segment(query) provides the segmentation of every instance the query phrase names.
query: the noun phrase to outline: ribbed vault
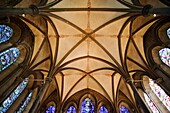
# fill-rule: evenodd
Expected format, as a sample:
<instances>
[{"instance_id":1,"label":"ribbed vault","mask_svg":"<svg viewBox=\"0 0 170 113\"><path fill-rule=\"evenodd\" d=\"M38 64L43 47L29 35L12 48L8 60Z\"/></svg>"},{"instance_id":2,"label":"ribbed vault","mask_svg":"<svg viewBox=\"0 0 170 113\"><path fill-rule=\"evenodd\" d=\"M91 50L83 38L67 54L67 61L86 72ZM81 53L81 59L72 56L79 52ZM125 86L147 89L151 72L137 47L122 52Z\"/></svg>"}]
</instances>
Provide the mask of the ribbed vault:
<instances>
[{"instance_id":1,"label":"ribbed vault","mask_svg":"<svg viewBox=\"0 0 170 113\"><path fill-rule=\"evenodd\" d=\"M102 8L129 8L122 4L118 1L110 0L104 1L106 0L86 0L82 1L72 0L64 0L51 7L56 9L64 8L71 9L76 8L80 8L79 11L55 11L51 13L43 12L42 15L49 15L49 17L40 17L40 18L28 16L28 20L32 19L36 19L34 23L41 30L37 30L32 24L27 24L31 27L35 34L35 45L33 57L34 64L38 63L41 57L42 60L50 57L49 62L40 63L41 66L34 67L36 69L39 67L44 70L45 77L48 73L46 73L45 70L48 72L51 66L53 67L52 73L57 83L60 96L61 100L67 100L71 96L77 92L84 89L88 88L97 91L111 101L114 102L117 97L117 93L113 93L118 91L117 86L121 86L120 77L121 76L126 79L130 78L131 75L137 70L146 71L150 72L150 69L145 58L143 42L143 36L147 29L157 18L151 17L152 16L146 17L140 16L133 14L129 15L128 13L120 12L102 11ZM125 88L121 87L122 92L125 94L129 93L129 96L126 97L133 101L133 94L129 88L130 87ZM101 11L93 11L89 10L85 11L81 11L81 8L101 8ZM38 19L41 21L37 23Z\"/></svg>"},{"instance_id":2,"label":"ribbed vault","mask_svg":"<svg viewBox=\"0 0 170 113\"><path fill-rule=\"evenodd\" d=\"M134 106L135 112L137 106L133 90L127 82L131 81L134 74L139 72L143 72L149 75L156 75L151 67L148 63L144 50L143 36L150 26L154 24L158 20L164 17L158 16L154 17L153 15L147 16L143 14L139 14L144 5L154 3L152 7L168 7L158 0L151 0L147 2L146 0L126 0L128 1L120 0L68 0L54 1L50 0L46 1L28 1L24 0L14 7L18 8L23 7L28 7L33 4L39 7L39 15L20 15L16 17L27 24L35 36L33 53L26 71L30 72L34 71L38 71L42 72L44 76L44 80L50 81L52 81L41 98L43 103L49 96L54 98L53 94L55 94L58 102L59 100L62 106L68 100L80 91L87 89L93 90L101 95L111 102L117 107L121 101L129 101L131 105L129 106ZM129 9L129 12L120 10L121 9ZM133 4L138 4L138 6L134 6ZM49 8L47 4L51 4ZM43 82L46 84L46 81ZM112 8L114 9L108 10Z\"/></svg>"}]
</instances>

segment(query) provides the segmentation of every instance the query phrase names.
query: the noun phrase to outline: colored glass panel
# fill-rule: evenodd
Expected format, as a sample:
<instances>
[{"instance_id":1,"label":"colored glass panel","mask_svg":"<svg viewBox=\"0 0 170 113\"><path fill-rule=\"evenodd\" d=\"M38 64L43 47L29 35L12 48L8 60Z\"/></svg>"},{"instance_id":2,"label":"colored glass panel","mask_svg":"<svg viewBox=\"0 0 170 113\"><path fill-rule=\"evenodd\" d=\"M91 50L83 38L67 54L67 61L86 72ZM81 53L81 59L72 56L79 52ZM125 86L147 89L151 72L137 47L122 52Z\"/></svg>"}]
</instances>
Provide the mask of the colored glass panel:
<instances>
[{"instance_id":1,"label":"colored glass panel","mask_svg":"<svg viewBox=\"0 0 170 113\"><path fill-rule=\"evenodd\" d=\"M170 28L168 28L167 31L167 35L170 39Z\"/></svg>"},{"instance_id":2,"label":"colored glass panel","mask_svg":"<svg viewBox=\"0 0 170 113\"><path fill-rule=\"evenodd\" d=\"M7 41L12 37L13 32L12 28L11 28L8 26L4 25L0 25L0 43Z\"/></svg>"},{"instance_id":3,"label":"colored glass panel","mask_svg":"<svg viewBox=\"0 0 170 113\"><path fill-rule=\"evenodd\" d=\"M129 109L124 106L121 106L120 109L120 113L130 113Z\"/></svg>"},{"instance_id":4,"label":"colored glass panel","mask_svg":"<svg viewBox=\"0 0 170 113\"><path fill-rule=\"evenodd\" d=\"M81 106L81 113L94 113L94 105L91 99L89 98L85 98L82 103Z\"/></svg>"},{"instance_id":5,"label":"colored glass panel","mask_svg":"<svg viewBox=\"0 0 170 113\"><path fill-rule=\"evenodd\" d=\"M1 53L0 54L0 72L7 68L8 67L16 61L19 56L20 51L19 50L18 48L11 48Z\"/></svg>"},{"instance_id":6,"label":"colored glass panel","mask_svg":"<svg viewBox=\"0 0 170 113\"><path fill-rule=\"evenodd\" d=\"M30 101L32 96L32 92L30 93L29 94L25 100L21 105L17 111L14 112L16 113L23 113L24 110L27 106Z\"/></svg>"},{"instance_id":7,"label":"colored glass panel","mask_svg":"<svg viewBox=\"0 0 170 113\"><path fill-rule=\"evenodd\" d=\"M146 101L146 102L152 111L154 113L159 113L158 109L157 108L153 102L148 96L145 92L144 94L144 97Z\"/></svg>"},{"instance_id":8,"label":"colored glass panel","mask_svg":"<svg viewBox=\"0 0 170 113\"><path fill-rule=\"evenodd\" d=\"M24 81L19 84L15 89L9 96L7 99L5 99L0 107L0 113L5 113L8 109L19 96L25 88L26 87L28 83L28 79L24 79Z\"/></svg>"},{"instance_id":9,"label":"colored glass panel","mask_svg":"<svg viewBox=\"0 0 170 113\"><path fill-rule=\"evenodd\" d=\"M99 110L99 113L109 113L107 108L105 106L101 106Z\"/></svg>"},{"instance_id":10,"label":"colored glass panel","mask_svg":"<svg viewBox=\"0 0 170 113\"><path fill-rule=\"evenodd\" d=\"M76 109L73 105L71 106L67 109L67 113L76 113Z\"/></svg>"},{"instance_id":11,"label":"colored glass panel","mask_svg":"<svg viewBox=\"0 0 170 113\"><path fill-rule=\"evenodd\" d=\"M164 48L160 50L159 53L160 58L162 61L164 63L168 66L170 67L170 49L168 48Z\"/></svg>"},{"instance_id":12,"label":"colored glass panel","mask_svg":"<svg viewBox=\"0 0 170 113\"><path fill-rule=\"evenodd\" d=\"M49 106L47 110L46 109L46 113L55 113L55 107L53 106Z\"/></svg>"},{"instance_id":13,"label":"colored glass panel","mask_svg":"<svg viewBox=\"0 0 170 113\"><path fill-rule=\"evenodd\" d=\"M152 90L163 104L164 104L166 108L170 111L170 97L166 94L162 88L155 83L154 82L152 79L149 79L149 84Z\"/></svg>"}]
</instances>

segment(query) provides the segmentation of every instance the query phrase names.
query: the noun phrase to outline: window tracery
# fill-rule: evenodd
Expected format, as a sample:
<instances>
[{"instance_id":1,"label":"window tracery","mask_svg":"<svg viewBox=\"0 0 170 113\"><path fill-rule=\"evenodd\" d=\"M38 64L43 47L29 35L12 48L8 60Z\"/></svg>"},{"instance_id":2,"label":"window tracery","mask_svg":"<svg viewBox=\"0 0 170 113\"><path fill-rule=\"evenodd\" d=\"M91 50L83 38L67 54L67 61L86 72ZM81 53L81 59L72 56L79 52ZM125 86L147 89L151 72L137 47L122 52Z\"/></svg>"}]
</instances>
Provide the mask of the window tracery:
<instances>
[{"instance_id":1,"label":"window tracery","mask_svg":"<svg viewBox=\"0 0 170 113\"><path fill-rule=\"evenodd\" d=\"M56 108L53 106L49 106L46 111L46 113L55 113Z\"/></svg>"},{"instance_id":2,"label":"window tracery","mask_svg":"<svg viewBox=\"0 0 170 113\"><path fill-rule=\"evenodd\" d=\"M107 108L106 107L102 105L99 109L99 113L109 113Z\"/></svg>"},{"instance_id":3,"label":"window tracery","mask_svg":"<svg viewBox=\"0 0 170 113\"><path fill-rule=\"evenodd\" d=\"M167 35L169 38L170 40L170 28L168 28L167 31Z\"/></svg>"},{"instance_id":4,"label":"window tracery","mask_svg":"<svg viewBox=\"0 0 170 113\"><path fill-rule=\"evenodd\" d=\"M120 108L120 113L130 113L129 109L122 105Z\"/></svg>"},{"instance_id":5,"label":"window tracery","mask_svg":"<svg viewBox=\"0 0 170 113\"><path fill-rule=\"evenodd\" d=\"M27 106L30 101L32 97L32 93L31 91L25 100L21 105L17 111L14 112L16 113L23 113L23 112Z\"/></svg>"},{"instance_id":6,"label":"window tracery","mask_svg":"<svg viewBox=\"0 0 170 113\"><path fill-rule=\"evenodd\" d=\"M0 113L5 113L8 109L14 102L16 100L26 87L28 83L28 79L24 79L16 88L8 97L9 98L5 99L0 107Z\"/></svg>"},{"instance_id":7,"label":"window tracery","mask_svg":"<svg viewBox=\"0 0 170 113\"><path fill-rule=\"evenodd\" d=\"M77 113L75 112L80 113L110 113L115 112L114 108L110 102L109 100L108 102L107 98L104 98L104 96L97 92L90 89L85 89L73 95L66 101L62 107L62 109L63 113Z\"/></svg>"},{"instance_id":8,"label":"window tracery","mask_svg":"<svg viewBox=\"0 0 170 113\"><path fill-rule=\"evenodd\" d=\"M164 48L160 50L159 53L160 58L163 63L170 67L170 49L168 48Z\"/></svg>"},{"instance_id":9,"label":"window tracery","mask_svg":"<svg viewBox=\"0 0 170 113\"><path fill-rule=\"evenodd\" d=\"M0 43L6 42L7 41L11 38L13 33L13 29L6 25L0 25Z\"/></svg>"},{"instance_id":10,"label":"window tracery","mask_svg":"<svg viewBox=\"0 0 170 113\"><path fill-rule=\"evenodd\" d=\"M94 113L94 105L93 101L89 98L85 98L82 103L81 106L81 113Z\"/></svg>"},{"instance_id":11,"label":"window tracery","mask_svg":"<svg viewBox=\"0 0 170 113\"><path fill-rule=\"evenodd\" d=\"M67 113L76 113L76 109L75 106L71 105L72 106L69 106L68 110L67 108Z\"/></svg>"},{"instance_id":12,"label":"window tracery","mask_svg":"<svg viewBox=\"0 0 170 113\"><path fill-rule=\"evenodd\" d=\"M18 48L14 47L15 48L11 48L1 53L0 54L0 72L7 68L8 67L15 62L16 62L16 61L19 56L20 52Z\"/></svg>"},{"instance_id":13,"label":"window tracery","mask_svg":"<svg viewBox=\"0 0 170 113\"><path fill-rule=\"evenodd\" d=\"M154 83L155 82L151 79L149 79L149 85L152 90L163 104L164 104L166 108L170 111L170 98L158 84Z\"/></svg>"},{"instance_id":14,"label":"window tracery","mask_svg":"<svg viewBox=\"0 0 170 113\"><path fill-rule=\"evenodd\" d=\"M154 113L159 113L158 109L157 108L153 102L148 96L145 92L144 94L144 97L146 101L146 102L152 111Z\"/></svg>"}]
</instances>

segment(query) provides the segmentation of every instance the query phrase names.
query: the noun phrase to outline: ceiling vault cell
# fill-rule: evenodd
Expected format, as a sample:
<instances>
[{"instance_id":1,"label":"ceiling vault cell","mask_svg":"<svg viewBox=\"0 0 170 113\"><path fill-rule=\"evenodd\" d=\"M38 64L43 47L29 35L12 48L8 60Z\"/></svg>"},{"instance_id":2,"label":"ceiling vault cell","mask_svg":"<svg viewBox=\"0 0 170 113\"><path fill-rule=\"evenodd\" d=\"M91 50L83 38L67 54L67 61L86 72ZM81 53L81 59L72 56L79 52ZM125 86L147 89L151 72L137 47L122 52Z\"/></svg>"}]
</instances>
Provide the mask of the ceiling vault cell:
<instances>
[{"instance_id":1,"label":"ceiling vault cell","mask_svg":"<svg viewBox=\"0 0 170 113\"><path fill-rule=\"evenodd\" d=\"M40 72L43 76L41 80L37 78L31 80L36 82L41 81L41 85L38 86L39 90L30 112L35 113L39 110L44 110L47 108L44 104L45 102L48 106L59 106L58 110L62 112L66 112L66 108L61 108L65 106L69 108L66 104L74 105L75 109L80 109L78 105L84 97L93 98L98 105L105 105L104 102L108 102L111 103L110 110L118 112L121 106L128 108L132 107L131 112L140 112L139 107L144 113L149 111L146 105L138 91L138 86L142 87L141 83L144 82L137 75L147 75L156 80L160 77L159 74L164 72L164 70L155 71L155 69L160 69L160 66L152 66L148 59L150 54L145 51L152 51L152 45L148 50L144 42L146 39L156 45L169 47L168 42L155 43L160 39L155 39L153 40L147 37L158 37L157 33L145 34L149 31L153 31L151 28L156 28L158 21L162 19L162 21L170 16L170 7L166 4L167 0L157 0L153 1L143 0L67 0L19 0L17 3L16 0L8 4L4 3L3 6L0 1L0 23L4 23L8 25L13 24L12 18L16 18L26 24L30 29L27 31L32 35L33 39L31 39L33 44L27 44L29 42L26 38L14 44L10 42L11 45L0 49L2 51L11 46L17 46L18 43L24 43L32 47L31 52L25 54L30 54L31 57L28 58L28 62L18 67L25 67L20 74L15 76L23 78L27 76L27 74ZM53 101L48 105L48 101L53 98L58 98ZM28 36L21 34L21 37ZM75 99L73 103L69 101ZM15 32L13 37L17 36ZM6 78L5 80L10 80L10 78ZM0 82L0 88L3 83ZM168 74L164 79L169 77ZM43 109L39 108L43 105ZM100 101L99 97L103 98ZM135 81L136 75L138 77ZM168 23L166 26L170 26ZM165 29L163 26L161 29ZM155 30L156 33L159 30ZM3 47L6 44L2 44ZM164 83L162 86L166 86ZM6 92L2 96L7 94ZM96 99L92 96L96 96ZM104 107L108 108L107 105Z\"/></svg>"}]
</instances>

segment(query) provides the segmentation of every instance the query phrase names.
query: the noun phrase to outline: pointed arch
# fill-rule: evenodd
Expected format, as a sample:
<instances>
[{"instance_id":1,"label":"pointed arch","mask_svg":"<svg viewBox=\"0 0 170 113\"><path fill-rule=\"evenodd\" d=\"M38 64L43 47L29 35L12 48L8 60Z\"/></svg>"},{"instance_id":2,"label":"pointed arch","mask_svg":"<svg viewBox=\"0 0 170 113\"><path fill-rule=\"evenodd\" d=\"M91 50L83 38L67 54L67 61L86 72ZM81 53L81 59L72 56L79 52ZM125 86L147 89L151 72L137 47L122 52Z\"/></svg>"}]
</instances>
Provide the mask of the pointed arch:
<instances>
[{"instance_id":1,"label":"pointed arch","mask_svg":"<svg viewBox=\"0 0 170 113\"><path fill-rule=\"evenodd\" d=\"M157 113L158 112L169 112L168 108L167 109L166 104L168 107L168 104L170 105L168 101L169 99L169 97L161 87L156 83L155 82L155 81L147 76L143 76L143 91L140 93L144 96L143 97L145 100L150 109L151 110ZM165 101L166 105L162 102ZM161 100L159 99L161 96Z\"/></svg>"},{"instance_id":2,"label":"pointed arch","mask_svg":"<svg viewBox=\"0 0 170 113\"><path fill-rule=\"evenodd\" d=\"M103 105L101 107L100 105L99 112L100 113L109 113L107 108Z\"/></svg>"},{"instance_id":3,"label":"pointed arch","mask_svg":"<svg viewBox=\"0 0 170 113\"><path fill-rule=\"evenodd\" d=\"M170 40L170 28L168 28L166 32L167 35Z\"/></svg>"},{"instance_id":4,"label":"pointed arch","mask_svg":"<svg viewBox=\"0 0 170 113\"><path fill-rule=\"evenodd\" d=\"M55 108L55 112L61 111L60 110L60 101L58 97L59 97L59 95L57 91L57 90L52 91L54 92L50 92L49 96L47 97L46 98L42 103L42 104L39 110L41 113L51 113L53 112L49 112L51 111L47 109L51 106L54 106ZM52 108L51 109L52 111ZM53 109L54 111L54 108Z\"/></svg>"},{"instance_id":5,"label":"pointed arch","mask_svg":"<svg viewBox=\"0 0 170 113\"><path fill-rule=\"evenodd\" d=\"M22 113L24 111L31 99L33 94L31 91L26 98L22 104L21 102L21 104L18 109L18 110L15 111L15 113Z\"/></svg>"},{"instance_id":6,"label":"pointed arch","mask_svg":"<svg viewBox=\"0 0 170 113\"><path fill-rule=\"evenodd\" d=\"M149 79L149 85L151 89L154 93L159 99L168 110L170 111L170 98L161 87L157 84L151 79Z\"/></svg>"},{"instance_id":7,"label":"pointed arch","mask_svg":"<svg viewBox=\"0 0 170 113\"><path fill-rule=\"evenodd\" d=\"M40 78L41 78L41 75L37 75L40 73L34 72L33 72L28 75L25 76L28 78L26 78L28 81L28 83L25 89L20 95L17 99L12 105L8 111L7 112L13 113L17 113L30 112L31 108L32 107L37 95L39 90L39 86L38 84L42 82L38 81L34 81L35 79Z\"/></svg>"},{"instance_id":8,"label":"pointed arch","mask_svg":"<svg viewBox=\"0 0 170 113\"><path fill-rule=\"evenodd\" d=\"M102 113L109 113L116 112L114 108L114 107L108 99L99 93L91 89L84 89L80 91L79 91L66 100L61 107L63 113L73 113L72 112L69 111L69 109L72 109L75 111L73 112L74 113L78 112L83 113L95 113L93 112ZM70 106L74 106L75 107L74 109L72 108L70 108ZM75 109L76 109L76 111L74 110Z\"/></svg>"},{"instance_id":9,"label":"pointed arch","mask_svg":"<svg viewBox=\"0 0 170 113\"><path fill-rule=\"evenodd\" d=\"M144 96L145 100L149 107L152 111L152 112L157 113L159 113L159 111L155 105L155 103L150 99L146 93L144 93Z\"/></svg>"},{"instance_id":10,"label":"pointed arch","mask_svg":"<svg viewBox=\"0 0 170 113\"><path fill-rule=\"evenodd\" d=\"M13 33L13 29L10 27L6 25L0 25L0 44L7 41L12 37Z\"/></svg>"},{"instance_id":11,"label":"pointed arch","mask_svg":"<svg viewBox=\"0 0 170 113\"><path fill-rule=\"evenodd\" d=\"M130 113L129 109L125 106L123 105L119 108L120 112L121 113Z\"/></svg>"},{"instance_id":12,"label":"pointed arch","mask_svg":"<svg viewBox=\"0 0 170 113\"><path fill-rule=\"evenodd\" d=\"M159 56L162 62L168 66L170 67L170 49L168 48L161 48L163 49L159 50Z\"/></svg>"},{"instance_id":13,"label":"pointed arch","mask_svg":"<svg viewBox=\"0 0 170 113\"><path fill-rule=\"evenodd\" d=\"M170 22L168 18L162 18L154 23L146 32L144 36L144 47L146 58L150 67L157 73L149 75L151 78L155 78L154 75L158 73L160 74L157 76L163 77L161 78L166 79L166 77L169 77L170 68L169 68L170 62L168 54L170 54L169 51L169 46L170 40L169 36L170 32ZM160 73L161 70L161 75Z\"/></svg>"},{"instance_id":14,"label":"pointed arch","mask_svg":"<svg viewBox=\"0 0 170 113\"><path fill-rule=\"evenodd\" d=\"M55 107L51 105L51 106L48 107L45 113L55 113L56 109Z\"/></svg>"},{"instance_id":15,"label":"pointed arch","mask_svg":"<svg viewBox=\"0 0 170 113\"><path fill-rule=\"evenodd\" d=\"M76 109L74 105L70 105L68 108L66 113L76 113Z\"/></svg>"},{"instance_id":16,"label":"pointed arch","mask_svg":"<svg viewBox=\"0 0 170 113\"><path fill-rule=\"evenodd\" d=\"M94 113L94 102L89 98L87 97L82 101L81 106L81 113Z\"/></svg>"},{"instance_id":17,"label":"pointed arch","mask_svg":"<svg viewBox=\"0 0 170 113\"><path fill-rule=\"evenodd\" d=\"M8 109L14 102L19 96L21 94L28 84L28 79L27 78L23 80L15 89L2 103L2 105L0 107L0 111L1 113L5 113Z\"/></svg>"},{"instance_id":18,"label":"pointed arch","mask_svg":"<svg viewBox=\"0 0 170 113\"><path fill-rule=\"evenodd\" d=\"M20 52L18 48L14 47L9 49L8 49L1 53L0 54L0 72L1 72L15 62L16 62L17 58L18 59Z\"/></svg>"}]
</instances>

